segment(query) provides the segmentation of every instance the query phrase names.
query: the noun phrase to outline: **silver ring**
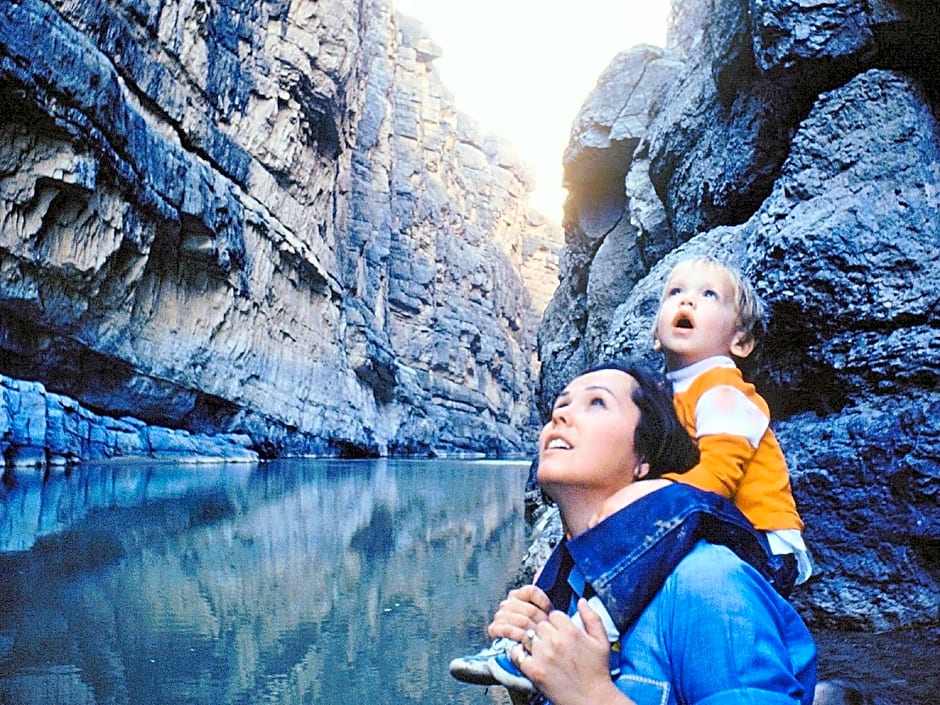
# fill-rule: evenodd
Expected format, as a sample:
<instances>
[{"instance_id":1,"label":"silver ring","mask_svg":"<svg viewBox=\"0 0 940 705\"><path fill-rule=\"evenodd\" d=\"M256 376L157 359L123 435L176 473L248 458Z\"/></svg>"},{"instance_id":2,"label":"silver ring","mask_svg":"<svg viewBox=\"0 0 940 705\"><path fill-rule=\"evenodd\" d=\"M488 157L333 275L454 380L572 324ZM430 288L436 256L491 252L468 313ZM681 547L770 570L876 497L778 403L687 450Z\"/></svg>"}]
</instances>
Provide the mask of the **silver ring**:
<instances>
[{"instance_id":1,"label":"silver ring","mask_svg":"<svg viewBox=\"0 0 940 705\"><path fill-rule=\"evenodd\" d=\"M532 629L528 629L525 634L523 645L524 650L527 654L531 654L534 643L537 638L537 633Z\"/></svg>"}]
</instances>

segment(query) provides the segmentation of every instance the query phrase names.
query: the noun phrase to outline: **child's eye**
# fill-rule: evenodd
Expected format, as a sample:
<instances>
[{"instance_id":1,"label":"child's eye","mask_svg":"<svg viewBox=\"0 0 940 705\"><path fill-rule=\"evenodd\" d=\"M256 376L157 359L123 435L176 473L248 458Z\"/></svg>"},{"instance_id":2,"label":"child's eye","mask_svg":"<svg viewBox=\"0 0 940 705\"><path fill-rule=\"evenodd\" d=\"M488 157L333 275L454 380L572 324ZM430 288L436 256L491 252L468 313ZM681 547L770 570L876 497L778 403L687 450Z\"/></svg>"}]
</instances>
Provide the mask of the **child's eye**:
<instances>
[{"instance_id":1,"label":"child's eye","mask_svg":"<svg viewBox=\"0 0 940 705\"><path fill-rule=\"evenodd\" d=\"M668 291L667 295L670 296L674 296L679 295L682 291L680 287L671 287Z\"/></svg>"},{"instance_id":2,"label":"child's eye","mask_svg":"<svg viewBox=\"0 0 940 705\"><path fill-rule=\"evenodd\" d=\"M706 298L718 300L719 296L718 292L712 289L706 289L703 293L703 297Z\"/></svg>"}]
</instances>

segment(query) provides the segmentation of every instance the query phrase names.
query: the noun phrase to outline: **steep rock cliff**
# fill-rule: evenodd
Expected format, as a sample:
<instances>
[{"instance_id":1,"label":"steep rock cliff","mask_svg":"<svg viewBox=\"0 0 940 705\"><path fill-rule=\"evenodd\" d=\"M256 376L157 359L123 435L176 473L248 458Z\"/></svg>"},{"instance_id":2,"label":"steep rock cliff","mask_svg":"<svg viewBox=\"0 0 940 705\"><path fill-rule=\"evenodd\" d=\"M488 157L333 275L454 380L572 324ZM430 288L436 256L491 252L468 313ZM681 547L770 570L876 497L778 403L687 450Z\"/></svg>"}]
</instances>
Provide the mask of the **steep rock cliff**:
<instances>
[{"instance_id":1,"label":"steep rock cliff","mask_svg":"<svg viewBox=\"0 0 940 705\"><path fill-rule=\"evenodd\" d=\"M607 357L635 354L661 365L651 348L650 328L666 273L677 259L692 252L712 252L734 259L755 282L771 309L769 334L754 379L773 407L774 427L786 453L818 576L795 594L804 614L819 624L876 628L940 622L940 514L937 510L940 445L938 426L940 359L940 164L938 5L928 0L814 3L791 0L699 0L675 3L668 48L637 47L614 59L575 121L566 157L565 247L560 261L561 285L547 309L539 332L542 367L540 405L544 410L565 379L585 365Z\"/></svg>"},{"instance_id":2,"label":"steep rock cliff","mask_svg":"<svg viewBox=\"0 0 940 705\"><path fill-rule=\"evenodd\" d=\"M559 231L526 206L532 179L509 149L457 113L432 64L441 53L416 22L393 14L389 4L378 0L283 3L114 0L14 0L0 6L0 375L40 383L101 416L132 416L152 424L198 432L246 434L261 455L504 452L522 451L529 423L535 364L535 329L554 271Z\"/></svg>"}]
</instances>

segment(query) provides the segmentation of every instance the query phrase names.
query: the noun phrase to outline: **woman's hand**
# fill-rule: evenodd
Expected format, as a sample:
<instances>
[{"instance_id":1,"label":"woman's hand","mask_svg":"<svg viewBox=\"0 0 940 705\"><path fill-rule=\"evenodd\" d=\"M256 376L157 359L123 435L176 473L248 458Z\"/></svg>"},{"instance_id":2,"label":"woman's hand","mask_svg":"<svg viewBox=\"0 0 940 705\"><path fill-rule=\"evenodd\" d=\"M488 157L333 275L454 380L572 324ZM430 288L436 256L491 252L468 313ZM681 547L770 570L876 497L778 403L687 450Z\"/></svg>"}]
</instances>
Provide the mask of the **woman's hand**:
<instances>
[{"instance_id":1,"label":"woman's hand","mask_svg":"<svg viewBox=\"0 0 940 705\"><path fill-rule=\"evenodd\" d=\"M520 588L510 591L507 597L500 603L499 608L487 630L489 637L493 639L504 637L521 642L525 637L527 630L535 629L538 624L547 620L552 607L551 603L547 595L539 588L531 583Z\"/></svg>"},{"instance_id":2,"label":"woman's hand","mask_svg":"<svg viewBox=\"0 0 940 705\"><path fill-rule=\"evenodd\" d=\"M584 623L584 630L576 624L562 611L552 611L548 619L541 621L535 630L536 636L513 648L511 657L520 669L547 698L557 705L632 705L632 701L617 688L611 679L609 670L610 644L600 617L590 608L586 600L581 599L578 604L578 611Z\"/></svg>"}]
</instances>

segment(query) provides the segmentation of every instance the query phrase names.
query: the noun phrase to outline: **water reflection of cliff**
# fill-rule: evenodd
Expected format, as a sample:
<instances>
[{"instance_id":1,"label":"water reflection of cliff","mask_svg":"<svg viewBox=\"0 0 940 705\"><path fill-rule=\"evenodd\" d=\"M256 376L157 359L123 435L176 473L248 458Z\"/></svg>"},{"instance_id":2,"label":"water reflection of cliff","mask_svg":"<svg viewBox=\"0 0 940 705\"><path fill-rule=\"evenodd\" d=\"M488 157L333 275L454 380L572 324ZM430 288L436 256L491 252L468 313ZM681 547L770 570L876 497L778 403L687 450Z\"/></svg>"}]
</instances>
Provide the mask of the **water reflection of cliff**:
<instances>
[{"instance_id":1,"label":"water reflection of cliff","mask_svg":"<svg viewBox=\"0 0 940 705\"><path fill-rule=\"evenodd\" d=\"M3 497L0 538L4 546L26 543L24 526L59 527L48 533L40 529L31 550L1 554L5 588L0 604L0 701L80 703L383 703L486 702L479 689L456 686L447 676L446 663L454 654L483 638L481 630L526 546L521 508L524 465L453 462L295 462L245 469L89 468L40 488L38 499L24 478Z\"/></svg>"}]
</instances>

